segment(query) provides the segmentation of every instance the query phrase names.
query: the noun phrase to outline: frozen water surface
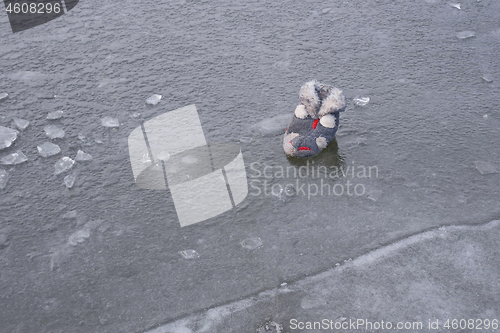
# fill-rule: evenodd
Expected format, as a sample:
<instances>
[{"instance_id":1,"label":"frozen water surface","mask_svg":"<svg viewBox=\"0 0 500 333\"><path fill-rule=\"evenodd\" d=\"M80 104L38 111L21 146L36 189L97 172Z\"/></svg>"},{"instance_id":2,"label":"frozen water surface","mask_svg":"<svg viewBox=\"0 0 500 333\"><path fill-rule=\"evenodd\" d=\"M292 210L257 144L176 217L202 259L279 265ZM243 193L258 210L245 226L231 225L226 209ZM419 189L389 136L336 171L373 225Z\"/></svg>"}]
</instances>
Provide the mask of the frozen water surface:
<instances>
[{"instance_id":1,"label":"frozen water surface","mask_svg":"<svg viewBox=\"0 0 500 333\"><path fill-rule=\"evenodd\" d=\"M119 122L117 118L114 118L112 117L107 116L101 119L101 125L105 127L109 127L111 128L115 127L119 127Z\"/></svg>"},{"instance_id":2,"label":"frozen water surface","mask_svg":"<svg viewBox=\"0 0 500 333\"><path fill-rule=\"evenodd\" d=\"M26 156L24 155L22 151L17 151L15 152L10 154L0 159L0 162L5 165L15 165L23 163L27 161L28 160Z\"/></svg>"},{"instance_id":3,"label":"frozen water surface","mask_svg":"<svg viewBox=\"0 0 500 333\"><path fill-rule=\"evenodd\" d=\"M4 189L6 186L8 182L9 177L8 172L2 169L0 169L0 189Z\"/></svg>"},{"instance_id":4,"label":"frozen water surface","mask_svg":"<svg viewBox=\"0 0 500 333\"><path fill-rule=\"evenodd\" d=\"M79 161L77 162L84 161L91 161L93 159L91 155L79 149L75 157L75 161Z\"/></svg>"},{"instance_id":5,"label":"frozen water surface","mask_svg":"<svg viewBox=\"0 0 500 333\"><path fill-rule=\"evenodd\" d=\"M0 150L6 148L10 147L12 144L17 138L18 132L15 130L2 126L0 126Z\"/></svg>"},{"instance_id":6,"label":"frozen water surface","mask_svg":"<svg viewBox=\"0 0 500 333\"><path fill-rule=\"evenodd\" d=\"M60 119L63 115L64 112L62 111L54 111L49 113L48 114L46 118L46 119L51 120L55 120Z\"/></svg>"},{"instance_id":7,"label":"frozen water surface","mask_svg":"<svg viewBox=\"0 0 500 333\"><path fill-rule=\"evenodd\" d=\"M28 126L30 122L27 120L19 118L15 117L17 118L13 118L14 123L17 128L22 131L23 130L25 130Z\"/></svg>"},{"instance_id":8,"label":"frozen water surface","mask_svg":"<svg viewBox=\"0 0 500 333\"><path fill-rule=\"evenodd\" d=\"M146 104L153 105L155 105L159 103L163 95L155 94L146 99Z\"/></svg>"},{"instance_id":9,"label":"frozen water surface","mask_svg":"<svg viewBox=\"0 0 500 333\"><path fill-rule=\"evenodd\" d=\"M57 175L67 171L71 169L73 166L75 162L75 161L68 157L62 157L62 158L58 160L55 164L55 175Z\"/></svg>"},{"instance_id":10,"label":"frozen water surface","mask_svg":"<svg viewBox=\"0 0 500 333\"><path fill-rule=\"evenodd\" d=\"M49 138L54 139L60 138L64 138L65 134L65 131L61 128L55 125L46 125L44 128L45 133Z\"/></svg>"},{"instance_id":11,"label":"frozen water surface","mask_svg":"<svg viewBox=\"0 0 500 333\"><path fill-rule=\"evenodd\" d=\"M44 143L38 146L37 147L38 150L40 155L43 157L49 157L57 154L61 152L61 150L59 146L55 144L48 142L44 142Z\"/></svg>"}]
</instances>

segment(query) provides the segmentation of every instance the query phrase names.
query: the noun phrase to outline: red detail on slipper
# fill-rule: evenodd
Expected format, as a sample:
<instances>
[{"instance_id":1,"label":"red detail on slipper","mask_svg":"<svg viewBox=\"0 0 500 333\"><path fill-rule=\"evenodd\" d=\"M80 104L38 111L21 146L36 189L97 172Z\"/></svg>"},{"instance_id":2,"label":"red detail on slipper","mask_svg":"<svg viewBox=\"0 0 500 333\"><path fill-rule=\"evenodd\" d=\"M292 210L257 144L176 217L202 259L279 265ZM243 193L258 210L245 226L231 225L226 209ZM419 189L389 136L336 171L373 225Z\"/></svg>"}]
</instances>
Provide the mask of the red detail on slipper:
<instances>
[{"instance_id":1,"label":"red detail on slipper","mask_svg":"<svg viewBox=\"0 0 500 333\"><path fill-rule=\"evenodd\" d=\"M316 129L317 125L319 121L319 119L316 119L313 123L313 129Z\"/></svg>"},{"instance_id":2,"label":"red detail on slipper","mask_svg":"<svg viewBox=\"0 0 500 333\"><path fill-rule=\"evenodd\" d=\"M301 151L299 150L313 150L307 147L301 147L297 150Z\"/></svg>"}]
</instances>

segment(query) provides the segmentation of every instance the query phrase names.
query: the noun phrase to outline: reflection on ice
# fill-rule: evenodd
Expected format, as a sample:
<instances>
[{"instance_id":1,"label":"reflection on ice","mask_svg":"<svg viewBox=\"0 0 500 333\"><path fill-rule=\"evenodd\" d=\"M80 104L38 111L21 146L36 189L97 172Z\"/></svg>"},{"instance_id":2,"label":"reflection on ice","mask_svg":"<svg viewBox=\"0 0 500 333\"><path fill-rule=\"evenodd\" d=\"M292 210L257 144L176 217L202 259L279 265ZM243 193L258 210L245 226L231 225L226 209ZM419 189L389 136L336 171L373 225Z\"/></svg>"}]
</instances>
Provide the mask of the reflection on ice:
<instances>
[{"instance_id":1,"label":"reflection on ice","mask_svg":"<svg viewBox=\"0 0 500 333\"><path fill-rule=\"evenodd\" d=\"M48 114L46 118L46 119L50 120L54 120L59 119L62 117L63 113L63 111L54 111L49 113Z\"/></svg>"}]
</instances>

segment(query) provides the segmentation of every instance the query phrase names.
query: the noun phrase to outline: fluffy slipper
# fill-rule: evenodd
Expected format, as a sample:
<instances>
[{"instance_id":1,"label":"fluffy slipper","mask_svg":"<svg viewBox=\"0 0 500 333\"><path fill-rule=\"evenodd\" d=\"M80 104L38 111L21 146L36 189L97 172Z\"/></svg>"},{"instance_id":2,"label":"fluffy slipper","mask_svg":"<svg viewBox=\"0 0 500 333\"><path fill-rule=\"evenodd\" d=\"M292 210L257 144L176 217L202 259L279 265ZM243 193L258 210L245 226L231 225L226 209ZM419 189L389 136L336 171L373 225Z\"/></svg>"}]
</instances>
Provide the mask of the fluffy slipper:
<instances>
[{"instance_id":1,"label":"fluffy slipper","mask_svg":"<svg viewBox=\"0 0 500 333\"><path fill-rule=\"evenodd\" d=\"M334 139L339 123L339 113L345 110L346 106L345 98L341 90L332 86L320 84L318 81L309 81L302 86L299 93L300 99L300 103L296 108L291 122L285 133L283 144L284 150L287 155L297 157L308 157L316 155L325 148Z\"/></svg>"}]
</instances>

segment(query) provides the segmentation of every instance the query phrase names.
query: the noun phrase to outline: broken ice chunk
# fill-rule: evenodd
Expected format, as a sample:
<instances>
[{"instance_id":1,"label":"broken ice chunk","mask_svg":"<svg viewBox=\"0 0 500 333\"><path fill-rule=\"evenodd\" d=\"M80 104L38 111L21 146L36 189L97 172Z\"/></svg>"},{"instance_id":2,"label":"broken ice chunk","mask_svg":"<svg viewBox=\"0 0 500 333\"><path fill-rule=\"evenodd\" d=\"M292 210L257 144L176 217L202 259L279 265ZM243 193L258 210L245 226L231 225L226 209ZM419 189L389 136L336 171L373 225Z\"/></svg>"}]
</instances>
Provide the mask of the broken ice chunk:
<instances>
[{"instance_id":1,"label":"broken ice chunk","mask_svg":"<svg viewBox=\"0 0 500 333\"><path fill-rule=\"evenodd\" d=\"M482 161L475 161L475 166L478 171L482 174L492 174L497 173L497 171L495 167L489 163Z\"/></svg>"},{"instance_id":2,"label":"broken ice chunk","mask_svg":"<svg viewBox=\"0 0 500 333\"><path fill-rule=\"evenodd\" d=\"M15 165L20 164L28 160L26 156L20 151L17 151L17 152L9 154L1 159L0 162L5 165Z\"/></svg>"},{"instance_id":3,"label":"broken ice chunk","mask_svg":"<svg viewBox=\"0 0 500 333\"><path fill-rule=\"evenodd\" d=\"M262 246L263 244L262 240L258 237L252 237L247 239L246 239L241 242L242 247L247 249L252 250L256 249Z\"/></svg>"},{"instance_id":4,"label":"broken ice chunk","mask_svg":"<svg viewBox=\"0 0 500 333\"><path fill-rule=\"evenodd\" d=\"M181 254L183 258L188 259L194 259L199 258L199 255L195 250L189 249L188 250L180 251L180 255Z\"/></svg>"},{"instance_id":5,"label":"broken ice chunk","mask_svg":"<svg viewBox=\"0 0 500 333\"><path fill-rule=\"evenodd\" d=\"M8 98L6 97L10 96L6 93L0 93L0 101L2 101L6 99Z\"/></svg>"},{"instance_id":6,"label":"broken ice chunk","mask_svg":"<svg viewBox=\"0 0 500 333\"><path fill-rule=\"evenodd\" d=\"M54 120L59 119L62 117L63 113L63 111L54 111L49 113L48 114L46 118L46 119L50 120Z\"/></svg>"},{"instance_id":7,"label":"broken ice chunk","mask_svg":"<svg viewBox=\"0 0 500 333\"><path fill-rule=\"evenodd\" d=\"M146 99L146 104L153 105L154 105L158 104L162 97L162 95L156 94L153 95Z\"/></svg>"},{"instance_id":8,"label":"broken ice chunk","mask_svg":"<svg viewBox=\"0 0 500 333\"><path fill-rule=\"evenodd\" d=\"M6 170L0 169L0 189L4 189L5 188L7 184L9 179L9 176Z\"/></svg>"},{"instance_id":9,"label":"broken ice chunk","mask_svg":"<svg viewBox=\"0 0 500 333\"><path fill-rule=\"evenodd\" d=\"M107 116L103 118L102 117L101 122L102 126L107 127L119 127L119 122L117 118L114 118L112 117Z\"/></svg>"},{"instance_id":10,"label":"broken ice chunk","mask_svg":"<svg viewBox=\"0 0 500 333\"><path fill-rule=\"evenodd\" d=\"M62 216L63 219L71 219L76 218L78 214L76 210L72 210L74 211L69 211Z\"/></svg>"},{"instance_id":11,"label":"broken ice chunk","mask_svg":"<svg viewBox=\"0 0 500 333\"><path fill-rule=\"evenodd\" d=\"M486 74L482 76L482 78L485 82L489 83L493 82L493 80L490 75Z\"/></svg>"},{"instance_id":12,"label":"broken ice chunk","mask_svg":"<svg viewBox=\"0 0 500 333\"><path fill-rule=\"evenodd\" d=\"M380 198L382 196L383 192L382 190L372 190L368 193L367 197L368 199L374 201L372 202L377 202Z\"/></svg>"},{"instance_id":13,"label":"broken ice chunk","mask_svg":"<svg viewBox=\"0 0 500 333\"><path fill-rule=\"evenodd\" d=\"M475 32L473 31L462 31L455 34L458 39L465 39L470 38L475 36Z\"/></svg>"},{"instance_id":14,"label":"broken ice chunk","mask_svg":"<svg viewBox=\"0 0 500 333\"><path fill-rule=\"evenodd\" d=\"M461 9L461 5L458 3L449 3L450 6L456 8L460 10Z\"/></svg>"},{"instance_id":15,"label":"broken ice chunk","mask_svg":"<svg viewBox=\"0 0 500 333\"><path fill-rule=\"evenodd\" d=\"M61 150L59 146L55 144L48 142L44 142L44 143L38 146L37 147L37 148L39 152L42 157L47 157L52 156L58 154Z\"/></svg>"},{"instance_id":16,"label":"broken ice chunk","mask_svg":"<svg viewBox=\"0 0 500 333\"><path fill-rule=\"evenodd\" d=\"M290 121L290 117L289 114L282 114L284 115L279 115L271 118L267 118L251 126L250 129L252 133L256 132L263 136L267 136L279 134L283 133L287 127Z\"/></svg>"},{"instance_id":17,"label":"broken ice chunk","mask_svg":"<svg viewBox=\"0 0 500 333\"><path fill-rule=\"evenodd\" d=\"M48 125L44 127L44 130L47 136L52 139L61 138L63 138L65 135L65 131L61 128L55 125Z\"/></svg>"},{"instance_id":18,"label":"broken ice chunk","mask_svg":"<svg viewBox=\"0 0 500 333\"><path fill-rule=\"evenodd\" d=\"M69 174L71 175L67 175L64 179L64 183L67 188L70 189L73 187L76 180L76 175L74 174Z\"/></svg>"},{"instance_id":19,"label":"broken ice chunk","mask_svg":"<svg viewBox=\"0 0 500 333\"><path fill-rule=\"evenodd\" d=\"M71 169L75 162L75 161L68 157L62 157L62 158L58 160L55 164L55 175L61 174L62 173Z\"/></svg>"},{"instance_id":20,"label":"broken ice chunk","mask_svg":"<svg viewBox=\"0 0 500 333\"><path fill-rule=\"evenodd\" d=\"M364 106L368 104L370 100L370 98L368 97L357 97L353 99L353 101L356 105L360 106Z\"/></svg>"},{"instance_id":21,"label":"broken ice chunk","mask_svg":"<svg viewBox=\"0 0 500 333\"><path fill-rule=\"evenodd\" d=\"M0 149L2 149L10 147L11 145L17 138L18 131L2 126L0 126Z\"/></svg>"},{"instance_id":22,"label":"broken ice chunk","mask_svg":"<svg viewBox=\"0 0 500 333\"><path fill-rule=\"evenodd\" d=\"M30 122L27 120L19 118L13 118L14 123L16 127L20 130L22 130L26 129Z\"/></svg>"},{"instance_id":23,"label":"broken ice chunk","mask_svg":"<svg viewBox=\"0 0 500 333\"><path fill-rule=\"evenodd\" d=\"M77 231L71 235L70 236L68 242L69 245L74 246L78 245L80 243L84 242L90 235L89 231L85 229L83 229Z\"/></svg>"},{"instance_id":24,"label":"broken ice chunk","mask_svg":"<svg viewBox=\"0 0 500 333\"><path fill-rule=\"evenodd\" d=\"M250 137L241 137L240 140L240 142L245 143L250 143L252 142L252 138Z\"/></svg>"},{"instance_id":25,"label":"broken ice chunk","mask_svg":"<svg viewBox=\"0 0 500 333\"><path fill-rule=\"evenodd\" d=\"M83 150L78 150L77 155L76 153L75 161L91 161L93 159L91 155L82 151Z\"/></svg>"},{"instance_id":26,"label":"broken ice chunk","mask_svg":"<svg viewBox=\"0 0 500 333\"><path fill-rule=\"evenodd\" d=\"M37 99L53 99L57 97L55 94L51 93L39 93L41 94L37 94Z\"/></svg>"}]
</instances>

